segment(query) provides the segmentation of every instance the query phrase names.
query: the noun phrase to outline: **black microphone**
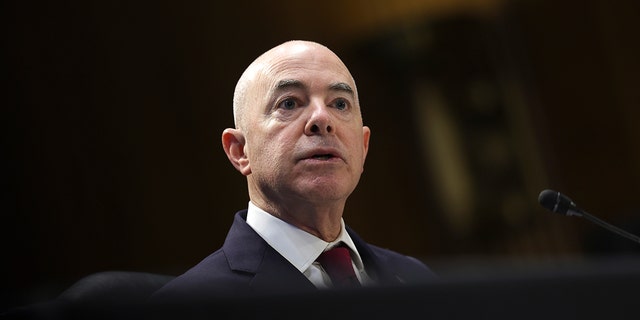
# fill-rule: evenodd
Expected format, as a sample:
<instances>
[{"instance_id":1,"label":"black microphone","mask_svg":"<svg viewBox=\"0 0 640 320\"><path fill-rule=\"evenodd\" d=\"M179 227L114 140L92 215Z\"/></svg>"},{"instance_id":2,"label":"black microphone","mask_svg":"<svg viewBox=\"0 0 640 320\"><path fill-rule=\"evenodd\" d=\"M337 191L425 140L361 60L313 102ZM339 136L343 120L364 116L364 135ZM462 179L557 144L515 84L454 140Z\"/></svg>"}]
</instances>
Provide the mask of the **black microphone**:
<instances>
[{"instance_id":1,"label":"black microphone","mask_svg":"<svg viewBox=\"0 0 640 320\"><path fill-rule=\"evenodd\" d=\"M582 217L608 230L640 244L640 237L639 237L612 225L592 215L581 209L567 196L557 191L546 189L539 194L538 201L543 207L553 212L559 213L564 215Z\"/></svg>"}]
</instances>

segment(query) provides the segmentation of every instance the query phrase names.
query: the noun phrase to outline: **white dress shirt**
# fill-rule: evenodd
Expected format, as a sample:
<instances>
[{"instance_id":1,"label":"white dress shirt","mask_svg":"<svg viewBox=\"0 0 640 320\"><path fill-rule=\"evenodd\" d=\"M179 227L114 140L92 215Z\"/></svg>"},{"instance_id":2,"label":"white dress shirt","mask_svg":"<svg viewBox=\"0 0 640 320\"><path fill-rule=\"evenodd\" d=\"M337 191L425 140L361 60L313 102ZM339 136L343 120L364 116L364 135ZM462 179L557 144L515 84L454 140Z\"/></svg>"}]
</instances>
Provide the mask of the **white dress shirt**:
<instances>
[{"instance_id":1,"label":"white dress shirt","mask_svg":"<svg viewBox=\"0 0 640 320\"><path fill-rule=\"evenodd\" d=\"M343 219L341 219L341 231L337 239L331 242L327 242L272 215L268 213L249 202L247 217L247 224L253 228L265 241L309 279L315 286L321 289L331 287L331 280L319 263L315 261L321 253L343 243L350 249L353 266L359 281L364 285L370 281L366 273L360 256L352 240L346 231Z\"/></svg>"}]
</instances>

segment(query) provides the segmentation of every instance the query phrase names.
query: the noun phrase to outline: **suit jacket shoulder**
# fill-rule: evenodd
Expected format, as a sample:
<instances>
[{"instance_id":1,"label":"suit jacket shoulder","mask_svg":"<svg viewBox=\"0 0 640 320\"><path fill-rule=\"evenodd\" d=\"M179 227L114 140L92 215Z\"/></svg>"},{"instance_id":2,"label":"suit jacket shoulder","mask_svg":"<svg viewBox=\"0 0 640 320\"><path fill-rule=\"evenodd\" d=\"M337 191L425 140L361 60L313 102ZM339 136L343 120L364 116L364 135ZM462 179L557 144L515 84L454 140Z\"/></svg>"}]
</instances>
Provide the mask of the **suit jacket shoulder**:
<instances>
[{"instance_id":1,"label":"suit jacket shoulder","mask_svg":"<svg viewBox=\"0 0 640 320\"><path fill-rule=\"evenodd\" d=\"M246 209L237 213L222 247L204 259L196 265L164 286L153 295L152 300L157 300L167 298L174 299L207 299L211 297L222 296L228 297L235 294L242 295L312 291L316 290L315 286L301 273L274 249L267 244L246 222Z\"/></svg>"}]
</instances>

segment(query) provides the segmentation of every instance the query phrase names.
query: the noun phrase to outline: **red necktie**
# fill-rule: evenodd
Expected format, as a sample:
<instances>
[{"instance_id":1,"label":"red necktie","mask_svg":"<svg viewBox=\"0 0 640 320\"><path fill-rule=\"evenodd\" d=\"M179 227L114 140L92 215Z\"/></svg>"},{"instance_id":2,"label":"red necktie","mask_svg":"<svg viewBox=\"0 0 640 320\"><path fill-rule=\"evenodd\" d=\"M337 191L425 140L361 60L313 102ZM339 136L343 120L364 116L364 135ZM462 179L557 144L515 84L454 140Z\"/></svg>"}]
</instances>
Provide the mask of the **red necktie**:
<instances>
[{"instance_id":1,"label":"red necktie","mask_svg":"<svg viewBox=\"0 0 640 320\"><path fill-rule=\"evenodd\" d=\"M331 279L334 287L359 287L360 285L359 281L356 276L352 264L349 249L341 246L338 246L322 253L316 260L320 263Z\"/></svg>"}]
</instances>

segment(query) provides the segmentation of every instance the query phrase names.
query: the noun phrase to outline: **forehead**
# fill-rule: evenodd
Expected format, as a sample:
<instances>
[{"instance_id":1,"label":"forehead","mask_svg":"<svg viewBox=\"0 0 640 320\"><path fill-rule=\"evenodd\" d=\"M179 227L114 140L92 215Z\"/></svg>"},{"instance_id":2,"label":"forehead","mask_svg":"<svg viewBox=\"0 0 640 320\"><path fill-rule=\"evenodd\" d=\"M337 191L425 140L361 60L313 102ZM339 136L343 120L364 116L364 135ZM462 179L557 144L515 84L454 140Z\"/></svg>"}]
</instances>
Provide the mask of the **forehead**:
<instances>
[{"instance_id":1,"label":"forehead","mask_svg":"<svg viewBox=\"0 0 640 320\"><path fill-rule=\"evenodd\" d=\"M345 83L355 89L355 83L349 71L339 58L332 52L323 47L302 47L285 48L273 51L265 60L259 77L264 81L265 89L272 90L283 81L294 80L299 81L308 86L318 85L323 86L328 86L335 83Z\"/></svg>"}]
</instances>

